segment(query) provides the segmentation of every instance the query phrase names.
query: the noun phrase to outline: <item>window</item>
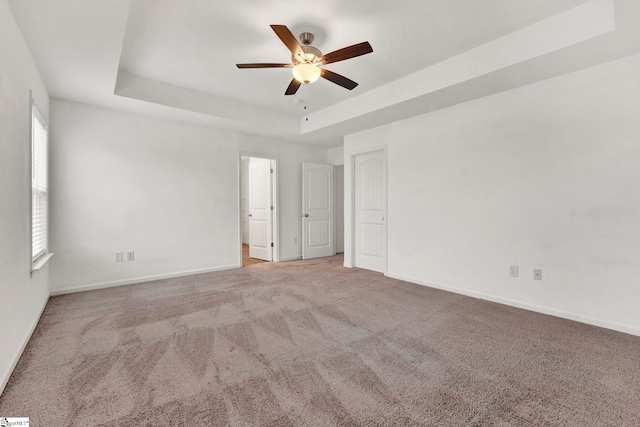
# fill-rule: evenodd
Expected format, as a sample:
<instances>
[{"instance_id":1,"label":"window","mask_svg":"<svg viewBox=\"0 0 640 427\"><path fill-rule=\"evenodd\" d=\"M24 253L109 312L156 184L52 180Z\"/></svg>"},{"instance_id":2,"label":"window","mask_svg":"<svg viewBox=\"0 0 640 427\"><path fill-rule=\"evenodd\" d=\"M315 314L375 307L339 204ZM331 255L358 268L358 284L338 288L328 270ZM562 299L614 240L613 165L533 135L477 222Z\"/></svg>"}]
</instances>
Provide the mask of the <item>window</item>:
<instances>
[{"instance_id":1,"label":"window","mask_svg":"<svg viewBox=\"0 0 640 427\"><path fill-rule=\"evenodd\" d=\"M31 132L32 146L31 187L32 213L32 271L40 268L48 258L48 131L46 123L35 107L32 102L32 134Z\"/></svg>"}]
</instances>

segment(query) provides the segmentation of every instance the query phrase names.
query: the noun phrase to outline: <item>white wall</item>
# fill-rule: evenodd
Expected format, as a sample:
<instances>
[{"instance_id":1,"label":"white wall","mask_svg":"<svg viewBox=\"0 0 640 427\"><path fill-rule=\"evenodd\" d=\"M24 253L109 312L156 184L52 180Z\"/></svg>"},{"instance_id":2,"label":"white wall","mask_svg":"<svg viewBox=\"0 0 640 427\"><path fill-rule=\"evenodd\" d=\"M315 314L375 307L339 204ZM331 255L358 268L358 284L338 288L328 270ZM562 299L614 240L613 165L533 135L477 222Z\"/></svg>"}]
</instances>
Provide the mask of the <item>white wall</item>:
<instances>
[{"instance_id":1,"label":"white wall","mask_svg":"<svg viewBox=\"0 0 640 427\"><path fill-rule=\"evenodd\" d=\"M240 266L239 207L239 151L278 156L280 216L280 259L288 259L301 257L301 246L293 243L294 236L300 242L301 224L301 161L326 162L326 150L187 124L167 121L54 99L51 104L52 173L52 187L56 194L52 208L52 245L57 254L52 263L52 289L54 293L135 282L146 279ZM135 251L135 261L115 263L115 252Z\"/></svg>"},{"instance_id":2,"label":"white wall","mask_svg":"<svg viewBox=\"0 0 640 427\"><path fill-rule=\"evenodd\" d=\"M49 102L47 91L7 2L0 0L0 306L0 342L3 349L0 353L0 389L1 393L39 318L49 295L48 274L48 264L30 277L31 256L30 251L30 191L29 187L30 165L30 119L31 115L29 91L33 91L34 100L41 114L48 120Z\"/></svg>"},{"instance_id":3,"label":"white wall","mask_svg":"<svg viewBox=\"0 0 640 427\"><path fill-rule=\"evenodd\" d=\"M330 164L338 166L339 165L343 165L344 163L344 149L343 145L338 147L332 148L328 150L328 161Z\"/></svg>"},{"instance_id":4,"label":"white wall","mask_svg":"<svg viewBox=\"0 0 640 427\"><path fill-rule=\"evenodd\" d=\"M345 164L349 164L354 151L387 145L388 158L388 275L420 283L579 320L640 335L640 78L640 54L624 59L345 137ZM351 236L351 170L345 167L345 187L348 193L345 215L347 235ZM346 241L345 265L352 266L352 241ZM509 264L519 265L520 278L509 277ZM543 281L532 280L533 268L543 269Z\"/></svg>"}]
</instances>

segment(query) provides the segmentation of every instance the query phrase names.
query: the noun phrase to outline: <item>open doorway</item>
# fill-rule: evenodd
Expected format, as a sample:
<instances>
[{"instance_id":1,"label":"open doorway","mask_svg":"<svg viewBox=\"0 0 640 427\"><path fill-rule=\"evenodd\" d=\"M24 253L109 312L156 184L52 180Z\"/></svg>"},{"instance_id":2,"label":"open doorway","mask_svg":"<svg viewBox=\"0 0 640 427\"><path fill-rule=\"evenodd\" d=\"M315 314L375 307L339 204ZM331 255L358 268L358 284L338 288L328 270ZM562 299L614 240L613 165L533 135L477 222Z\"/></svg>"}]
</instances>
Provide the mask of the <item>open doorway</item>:
<instances>
[{"instance_id":1,"label":"open doorway","mask_svg":"<svg viewBox=\"0 0 640 427\"><path fill-rule=\"evenodd\" d=\"M277 168L277 159L265 157L261 155L249 153L240 153L240 258L243 267L278 260L278 241L277 237L278 217L276 186Z\"/></svg>"}]
</instances>

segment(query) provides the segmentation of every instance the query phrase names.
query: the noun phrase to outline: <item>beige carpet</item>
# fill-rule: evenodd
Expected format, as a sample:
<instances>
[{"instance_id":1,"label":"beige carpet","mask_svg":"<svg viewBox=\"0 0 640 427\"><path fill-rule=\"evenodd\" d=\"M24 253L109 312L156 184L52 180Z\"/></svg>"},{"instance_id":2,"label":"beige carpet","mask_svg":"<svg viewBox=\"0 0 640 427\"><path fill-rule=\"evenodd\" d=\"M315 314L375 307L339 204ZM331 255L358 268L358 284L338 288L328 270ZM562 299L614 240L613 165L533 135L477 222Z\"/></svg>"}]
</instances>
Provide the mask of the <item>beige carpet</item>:
<instances>
[{"instance_id":1,"label":"beige carpet","mask_svg":"<svg viewBox=\"0 0 640 427\"><path fill-rule=\"evenodd\" d=\"M358 426L636 426L640 425L640 338L389 279L367 271L343 268L341 256L317 260L262 264L241 269L52 298L0 402L0 416L29 416L33 426Z\"/></svg>"}]
</instances>

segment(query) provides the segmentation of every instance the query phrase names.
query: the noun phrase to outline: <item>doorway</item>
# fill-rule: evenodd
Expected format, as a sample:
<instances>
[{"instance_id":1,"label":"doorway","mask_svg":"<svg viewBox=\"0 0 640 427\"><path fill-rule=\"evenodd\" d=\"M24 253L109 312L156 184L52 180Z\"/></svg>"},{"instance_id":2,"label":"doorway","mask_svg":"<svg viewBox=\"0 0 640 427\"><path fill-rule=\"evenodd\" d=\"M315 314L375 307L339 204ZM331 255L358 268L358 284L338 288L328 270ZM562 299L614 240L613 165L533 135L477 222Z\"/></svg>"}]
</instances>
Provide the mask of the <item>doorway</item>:
<instances>
[{"instance_id":1,"label":"doorway","mask_svg":"<svg viewBox=\"0 0 640 427\"><path fill-rule=\"evenodd\" d=\"M263 156L258 154L240 152L240 230L239 234L240 246L240 260L242 266L254 265L278 260L277 231L278 226L277 181L277 159Z\"/></svg>"}]
</instances>

